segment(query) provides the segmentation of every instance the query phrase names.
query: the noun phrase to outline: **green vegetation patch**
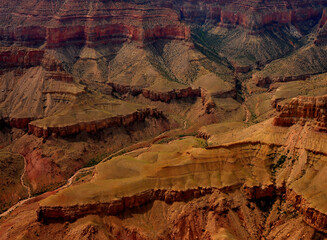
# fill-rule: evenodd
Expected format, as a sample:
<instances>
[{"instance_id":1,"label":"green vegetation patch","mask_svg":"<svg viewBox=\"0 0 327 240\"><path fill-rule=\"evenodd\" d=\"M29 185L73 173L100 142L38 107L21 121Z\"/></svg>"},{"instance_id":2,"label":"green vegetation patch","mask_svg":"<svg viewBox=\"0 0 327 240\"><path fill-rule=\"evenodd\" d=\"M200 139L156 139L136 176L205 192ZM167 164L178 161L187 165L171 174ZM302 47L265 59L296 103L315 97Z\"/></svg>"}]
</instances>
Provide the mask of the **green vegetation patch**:
<instances>
[{"instance_id":1,"label":"green vegetation patch","mask_svg":"<svg viewBox=\"0 0 327 240\"><path fill-rule=\"evenodd\" d=\"M270 167L273 174L275 173L277 169L281 168L285 161L286 161L287 157L286 155L282 155L279 159L276 164L272 164L271 167Z\"/></svg>"},{"instance_id":2,"label":"green vegetation patch","mask_svg":"<svg viewBox=\"0 0 327 240\"><path fill-rule=\"evenodd\" d=\"M105 153L103 153L99 155L98 155L95 157L90 159L88 163L84 166L86 168L94 166L101 162L101 161L109 155L106 151Z\"/></svg>"}]
</instances>

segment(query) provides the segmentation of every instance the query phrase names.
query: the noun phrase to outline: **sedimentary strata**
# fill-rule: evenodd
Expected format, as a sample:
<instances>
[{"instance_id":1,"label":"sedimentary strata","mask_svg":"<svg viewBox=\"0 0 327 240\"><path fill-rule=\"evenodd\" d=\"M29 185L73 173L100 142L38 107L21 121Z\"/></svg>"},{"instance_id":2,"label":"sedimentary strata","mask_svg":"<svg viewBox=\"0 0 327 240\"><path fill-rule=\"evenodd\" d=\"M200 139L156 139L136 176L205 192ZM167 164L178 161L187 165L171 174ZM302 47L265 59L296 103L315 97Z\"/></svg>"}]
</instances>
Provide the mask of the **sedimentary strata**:
<instances>
[{"instance_id":1,"label":"sedimentary strata","mask_svg":"<svg viewBox=\"0 0 327 240\"><path fill-rule=\"evenodd\" d=\"M305 75L291 76L287 76L271 77L267 76L267 77L254 76L253 79L256 83L257 86L262 87L267 87L271 84L277 82L287 82L303 80L309 79L311 76L311 74L303 74Z\"/></svg>"},{"instance_id":2,"label":"sedimentary strata","mask_svg":"<svg viewBox=\"0 0 327 240\"><path fill-rule=\"evenodd\" d=\"M310 206L309 202L302 196L298 194L293 190L291 189L287 189L286 199L288 203L290 203L296 210L300 212L303 217L304 221L309 225L315 229L322 232L327 233L327 215Z\"/></svg>"},{"instance_id":3,"label":"sedimentary strata","mask_svg":"<svg viewBox=\"0 0 327 240\"><path fill-rule=\"evenodd\" d=\"M83 131L95 133L99 130L106 128L113 127L127 126L135 122L139 121L143 121L149 117L160 118L164 118L163 113L155 109L151 109L147 108L149 109L139 110L130 114L122 116L116 116L104 119L100 119L95 121L87 122L80 122L72 125L56 126L52 127L48 126L39 126L35 123L32 122L28 124L28 132L38 137L42 137L46 138L52 135L56 137L59 136L63 137L70 135L77 134Z\"/></svg>"},{"instance_id":4,"label":"sedimentary strata","mask_svg":"<svg viewBox=\"0 0 327 240\"><path fill-rule=\"evenodd\" d=\"M10 44L16 42L23 45L40 45L46 42L47 48L55 48L73 44L77 45L86 44L94 46L100 43L119 43L127 40L144 41L159 39L176 39L187 40L190 36L190 29L179 21L198 23L211 22L226 27L235 27L240 26L249 30L253 34L260 32L263 28L272 24L295 24L309 20L317 20L322 14L325 1L317 0L305 3L295 0L285 2L273 1L268 2L254 1L202 1L197 3L189 1L159 1L143 4L139 4L117 1L113 4L109 1L102 1L92 5L92 1L84 1L76 0L51 2L52 10L48 9L48 1L39 1L37 9L33 4L27 5L21 2L17 8L8 0L4 0L0 6L12 10L3 12L2 17L3 22L0 26L0 40ZM6 19L11 20L11 25L7 26Z\"/></svg>"},{"instance_id":5,"label":"sedimentary strata","mask_svg":"<svg viewBox=\"0 0 327 240\"><path fill-rule=\"evenodd\" d=\"M179 89L166 92L161 92L139 87L129 86L118 84L113 83L109 83L109 84L113 89L115 91L121 94L126 94L126 93L130 94L134 96L140 95L153 101L160 101L168 103L174 99L193 98L202 97L202 92L200 88L198 89L193 89L190 87L183 89Z\"/></svg>"},{"instance_id":6,"label":"sedimentary strata","mask_svg":"<svg viewBox=\"0 0 327 240\"><path fill-rule=\"evenodd\" d=\"M278 116L274 118L273 124L276 126L288 127L298 122L304 124L308 121L310 121L315 130L327 132L326 106L327 102L327 96L326 96L314 97L308 97L300 96L296 98L292 99L290 103L283 105L277 105L276 108L278 112L280 112Z\"/></svg>"}]
</instances>

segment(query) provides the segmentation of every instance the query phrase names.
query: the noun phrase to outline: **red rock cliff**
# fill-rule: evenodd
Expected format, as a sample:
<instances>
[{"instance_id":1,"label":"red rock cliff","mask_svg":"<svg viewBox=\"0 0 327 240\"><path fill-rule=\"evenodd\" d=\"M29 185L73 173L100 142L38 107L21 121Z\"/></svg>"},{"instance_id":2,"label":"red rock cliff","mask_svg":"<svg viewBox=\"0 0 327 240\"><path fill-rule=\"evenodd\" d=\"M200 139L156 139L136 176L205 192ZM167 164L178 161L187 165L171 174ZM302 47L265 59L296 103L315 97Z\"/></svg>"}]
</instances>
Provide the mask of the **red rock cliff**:
<instances>
[{"instance_id":1,"label":"red rock cliff","mask_svg":"<svg viewBox=\"0 0 327 240\"><path fill-rule=\"evenodd\" d=\"M99 130L106 128L113 127L127 126L135 122L140 121L144 121L146 117L165 118L162 112L158 111L155 109L147 109L143 110L140 110L130 114L123 116L117 116L105 119L89 122L81 122L76 124L59 127L41 127L36 125L31 122L28 126L28 132L38 137L42 137L46 138L51 135L55 136L55 137L59 136L63 137L66 136L80 133L82 131L90 132L94 133Z\"/></svg>"},{"instance_id":2,"label":"red rock cliff","mask_svg":"<svg viewBox=\"0 0 327 240\"><path fill-rule=\"evenodd\" d=\"M299 195L294 191L292 189L288 189L286 195L286 199L294 208L300 212L303 218L303 219L307 224L321 232L327 233L327 215L326 215L311 207L310 206L309 202L300 195Z\"/></svg>"},{"instance_id":3,"label":"red rock cliff","mask_svg":"<svg viewBox=\"0 0 327 240\"><path fill-rule=\"evenodd\" d=\"M17 48L0 48L0 67L1 69L16 68L18 67L23 68L27 68L41 65L42 60L44 55L44 50L33 49Z\"/></svg>"},{"instance_id":4,"label":"red rock cliff","mask_svg":"<svg viewBox=\"0 0 327 240\"><path fill-rule=\"evenodd\" d=\"M168 103L174 99L191 98L201 97L202 95L201 89L193 89L189 87L185 89L179 89L166 92L160 92L143 88L131 86L121 85L122 84L109 83L109 84L113 89L115 91L121 94L124 94L128 93L134 96L142 94L144 97L149 99L153 101L160 101Z\"/></svg>"},{"instance_id":5,"label":"red rock cliff","mask_svg":"<svg viewBox=\"0 0 327 240\"><path fill-rule=\"evenodd\" d=\"M300 22L308 20L314 20L318 22L326 5L325 1L320 0L304 1L293 0L283 1L263 1L257 0L237 1L216 0L196 1L187 0L175 1L153 1L138 4L126 1L96 1L86 0L51 1L41 0L35 5L22 1L17 7L10 0L4 0L0 5L1 20L0 27L0 40L10 44L15 43L22 45L40 45L44 43L50 48L60 47L69 44L86 45L94 45L106 43L118 43L129 40L142 41L149 41L157 39L175 39L188 40L190 36L190 28L182 22L202 24L208 22L228 27L240 26L249 29L254 33L266 26L272 24L292 24L296 26ZM12 24L7 25L8 21Z\"/></svg>"},{"instance_id":6,"label":"red rock cliff","mask_svg":"<svg viewBox=\"0 0 327 240\"><path fill-rule=\"evenodd\" d=\"M276 126L283 126L287 127L299 122L303 124L308 121L311 121L316 131L327 131L327 95L319 97L305 97L301 96L293 99L290 103L283 106L277 105L276 108L278 112L280 112L279 116L275 117L273 124Z\"/></svg>"}]
</instances>

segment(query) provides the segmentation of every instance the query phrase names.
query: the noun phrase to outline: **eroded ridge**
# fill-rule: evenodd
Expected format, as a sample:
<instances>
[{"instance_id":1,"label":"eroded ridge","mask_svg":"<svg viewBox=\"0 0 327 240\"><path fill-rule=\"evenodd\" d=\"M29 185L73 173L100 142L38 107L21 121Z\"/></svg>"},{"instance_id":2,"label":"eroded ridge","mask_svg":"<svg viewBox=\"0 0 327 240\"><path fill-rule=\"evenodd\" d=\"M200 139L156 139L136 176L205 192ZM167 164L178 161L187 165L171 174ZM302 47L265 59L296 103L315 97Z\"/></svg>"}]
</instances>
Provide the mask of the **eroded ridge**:
<instances>
[{"instance_id":1,"label":"eroded ridge","mask_svg":"<svg viewBox=\"0 0 327 240\"><path fill-rule=\"evenodd\" d=\"M290 103L283 105L284 106L277 105L277 111L280 112L279 116L275 117L273 124L276 126L280 126L289 127L299 122L303 125L308 121L312 122L313 127L318 131L327 132L326 117L326 113L327 95L319 97L304 97L302 96L292 99Z\"/></svg>"},{"instance_id":2,"label":"eroded ridge","mask_svg":"<svg viewBox=\"0 0 327 240\"><path fill-rule=\"evenodd\" d=\"M77 134L83 131L90 132L94 133L102 129L106 128L115 127L128 126L135 122L143 121L147 118L160 118L165 119L164 114L156 109L149 109L145 109L139 110L133 113L122 116L120 115L102 119L86 122L84 121L69 125L59 124L64 126L42 126L42 119L39 126L38 121L31 122L28 126L28 132L38 137L42 137L46 138L52 135L56 137L62 137L70 135Z\"/></svg>"}]
</instances>

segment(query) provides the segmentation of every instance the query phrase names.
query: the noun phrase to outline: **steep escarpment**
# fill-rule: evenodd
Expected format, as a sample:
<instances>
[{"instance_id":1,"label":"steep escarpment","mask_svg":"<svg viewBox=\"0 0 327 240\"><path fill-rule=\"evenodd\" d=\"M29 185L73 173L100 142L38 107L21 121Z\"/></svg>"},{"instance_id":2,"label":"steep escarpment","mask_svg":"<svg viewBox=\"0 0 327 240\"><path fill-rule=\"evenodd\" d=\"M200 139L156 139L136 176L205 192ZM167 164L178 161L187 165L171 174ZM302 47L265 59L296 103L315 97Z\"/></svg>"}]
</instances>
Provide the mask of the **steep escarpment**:
<instances>
[{"instance_id":1,"label":"steep escarpment","mask_svg":"<svg viewBox=\"0 0 327 240\"><path fill-rule=\"evenodd\" d=\"M10 8L11 4L3 3L2 9L6 9L7 13L4 12L4 18L12 18L12 24L8 27L4 22L0 32L1 39L9 44L15 42L25 45L40 44L41 42L46 43L48 48L55 48L69 45L69 44L94 46L95 44L120 43L128 40L143 41L147 41L159 39L175 39L188 40L190 33L189 28L178 21L178 14L170 8L164 7L162 2L142 4L130 3L122 1L114 2L109 2L79 1L76 0L72 1L60 2L51 1L52 10L46 8L47 1L43 1L36 3L32 2L29 4L20 3L17 8ZM27 18L29 12L34 12L33 17Z\"/></svg>"},{"instance_id":2,"label":"steep escarpment","mask_svg":"<svg viewBox=\"0 0 327 240\"><path fill-rule=\"evenodd\" d=\"M322 14L325 3L319 0L303 3L296 0L285 2L272 1L268 2L254 1L245 2L237 1L228 2L224 1L202 1L197 3L193 1L182 1L130 2L123 1L105 2L71 0L69 1L40 1L27 4L17 2L17 6L5 1L1 4L3 22L0 26L0 39L6 44L18 43L24 45L38 45L45 43L50 48L55 48L69 45L69 44L93 46L106 43L120 43L128 40L137 41L150 41L160 39L171 39L188 40L190 36L190 28L179 21L183 20L188 23L201 25L207 22L225 27L241 27L249 30L251 34L262 31L267 26L278 24L293 24L305 33L306 27L302 23L311 21L318 22ZM12 25L6 24L9 19ZM52 7L47 9L48 3Z\"/></svg>"},{"instance_id":3,"label":"steep escarpment","mask_svg":"<svg viewBox=\"0 0 327 240\"><path fill-rule=\"evenodd\" d=\"M263 236L269 239L275 237L278 231L281 239L285 239L291 233L309 239L326 230L325 205L325 186L324 182L326 168L322 167L326 157L324 149L327 140L324 134L313 131L307 126L295 125L288 129L272 126L269 122L238 130L238 134L233 141L220 134L220 139L226 143L205 148L207 141L187 136L167 143L156 144L113 158L96 166L94 172L80 177L68 187L54 192L39 203L25 206L35 210L20 212L26 217L21 226L39 226L35 230L41 237L45 232L50 236L56 234L54 227L68 229L64 236L98 236L107 231L117 239L132 237L139 239L156 239L179 238L185 235L185 225L190 227L186 239L202 238L209 239L222 234L243 239L259 239ZM14 228L10 231L11 236L30 236L29 232L21 232ZM30 218L26 216L37 210L39 215ZM15 221L15 216L9 216L5 223ZM7 225L0 225L0 230L6 233ZM92 233L85 229L98 229ZM148 226L152 226L156 231L149 230ZM238 136L244 140L237 141ZM207 142L212 142L212 136ZM311 142L307 141L310 135ZM243 138L244 134L248 139Z\"/></svg>"},{"instance_id":4,"label":"steep escarpment","mask_svg":"<svg viewBox=\"0 0 327 240\"><path fill-rule=\"evenodd\" d=\"M302 215L306 223L319 231L326 233L327 233L327 215L319 211L312 207L309 203L303 196L299 195L294 191L290 189L287 192L286 200L291 204L293 205L295 209L299 211Z\"/></svg>"},{"instance_id":5,"label":"steep escarpment","mask_svg":"<svg viewBox=\"0 0 327 240\"><path fill-rule=\"evenodd\" d=\"M113 88L113 90L121 94L125 94L128 93L134 96L136 96L142 94L144 97L149 99L153 101L161 101L167 103L174 99L193 98L201 97L202 96L201 89L193 89L189 87L185 89L180 89L167 92L157 92L152 90L139 88L140 87L127 86L111 83L108 84Z\"/></svg>"},{"instance_id":6,"label":"steep escarpment","mask_svg":"<svg viewBox=\"0 0 327 240\"><path fill-rule=\"evenodd\" d=\"M203 1L194 6L194 2L188 1L180 1L182 4L182 15L185 20L192 22L198 22L202 23L204 22L219 23L221 26L230 27L240 26L251 30L255 32L268 25L275 24L292 24L296 25L301 22L311 19L320 18L324 4L324 1L313 1L304 3L296 0L287 2L271 1L267 2L257 1Z\"/></svg>"},{"instance_id":7,"label":"steep escarpment","mask_svg":"<svg viewBox=\"0 0 327 240\"><path fill-rule=\"evenodd\" d=\"M202 1L186 0L167 1L129 0L109 1L89 0L2 0L0 6L0 181L4 183L0 192L0 210L6 210L21 199L33 195L30 199L22 202L0 217L0 239L181 239L321 239L327 236L327 184L326 155L327 137L326 110L327 104L325 75L316 75L327 71L326 24L326 2L322 0L270 0L206 0ZM289 100L298 95L306 96Z\"/></svg>"},{"instance_id":8,"label":"steep escarpment","mask_svg":"<svg viewBox=\"0 0 327 240\"><path fill-rule=\"evenodd\" d=\"M283 126L288 127L298 122L304 124L308 121L312 122L312 126L318 131L326 131L326 108L327 98L326 96L316 97L305 97L301 96L291 100L290 103L286 104L283 106L277 105L277 109L280 113L279 116L275 117L274 121L274 125L279 126Z\"/></svg>"},{"instance_id":9,"label":"steep escarpment","mask_svg":"<svg viewBox=\"0 0 327 240\"><path fill-rule=\"evenodd\" d=\"M25 68L24 69L8 71L0 76L0 85L2 89L0 96L0 116L8 126L20 128L26 128L28 123L32 120L42 118L50 115L67 107L67 104L72 104L80 94L85 93L85 87L78 84L72 83L72 75L64 71L50 71L41 66Z\"/></svg>"},{"instance_id":10,"label":"steep escarpment","mask_svg":"<svg viewBox=\"0 0 327 240\"><path fill-rule=\"evenodd\" d=\"M303 166L303 157L301 148L289 155L280 145L266 144L262 142L245 142L211 147L206 149L192 148L188 147L193 140L185 139L160 146L155 145L145 151L141 151L136 155L125 155L97 166L92 178L92 183L77 184L59 192L42 202L38 212L38 221L49 223L53 222L60 223L67 221L78 221L86 216L103 213L108 217L115 215L124 216L124 212L132 212L151 203L153 207L161 201L176 206L182 201L197 202L198 204L212 198L219 202L221 218L233 212L237 215L232 219L250 219L240 205L248 206L252 213L256 212L256 218L261 219L260 211L268 213L269 217L261 223L264 229L253 228L248 234L254 234L256 239L265 234L273 234L274 229L278 229L280 224L284 224L284 221L294 221L302 216L309 226L319 231L326 231L326 220L323 203L324 195L318 198L311 198L312 191L322 191L323 187L308 189L307 184L315 185L324 174L323 169L316 175L311 172L319 162L317 153L308 151L306 160L312 162L313 166L300 172ZM114 182L110 185L111 192L103 193L103 188L95 190L97 183L109 181L113 181L118 178L120 183ZM171 161L169 165L160 163L162 154L171 156ZM95 201L89 189L102 192ZM174 183L173 187L165 188L166 180L168 185ZM288 143L287 139L282 138L281 144ZM232 231L232 225L228 225L226 231ZM207 231L211 231L205 227L203 232L211 236ZM197 224L201 225L201 221L196 217ZM279 219L279 225L275 222L274 218ZM214 198L218 192L221 198ZM134 223L130 221L128 225L133 227ZM146 168L141 166L147 161ZM217 205L206 206L210 209ZM285 213L287 218L280 217ZM152 172L151 164L155 165ZM222 196L229 195L231 199ZM292 230L285 226L288 232ZM314 181L307 181L309 177ZM158 153L157 148L163 151ZM239 231L232 234L241 234ZM285 198L287 203L281 201ZM300 216L295 215L295 210ZM277 130L274 134L280 134ZM129 164L132 160L134 165ZM293 190L297 192L294 196ZM149 238L154 239L155 235ZM206 177L202 176L206 172ZM111 197L113 201L108 201ZM194 216L188 212L189 216ZM311 236L315 230L307 237ZM154 157L157 161L153 162ZM151 188L152 183L155 187Z\"/></svg>"},{"instance_id":11,"label":"steep escarpment","mask_svg":"<svg viewBox=\"0 0 327 240\"><path fill-rule=\"evenodd\" d=\"M185 191L174 191L162 189L155 190L151 190L129 197L123 197L122 199L106 203L94 204L88 204L81 206L77 207L41 207L38 212L38 221L44 222L69 221L74 221L82 217L93 214L97 215L103 213L107 215L116 215L121 213L126 210L141 206L150 202L157 200L164 201L169 204L176 202L186 201L190 200L194 198L198 198L207 194L211 194L215 189L203 189L199 188L197 189L189 189Z\"/></svg>"},{"instance_id":12,"label":"steep escarpment","mask_svg":"<svg viewBox=\"0 0 327 240\"><path fill-rule=\"evenodd\" d=\"M58 71L64 71L64 68L62 62L56 58L44 49L37 48L33 48L10 46L12 47L0 47L0 60L1 74L14 70L18 69L22 72L28 68L41 66L47 70L51 72Z\"/></svg>"},{"instance_id":13,"label":"steep escarpment","mask_svg":"<svg viewBox=\"0 0 327 240\"><path fill-rule=\"evenodd\" d=\"M212 61L231 67L231 63L236 66L236 71L247 71L287 55L304 44L316 25L321 26L315 43L321 42L324 37L325 15L324 11L325 3L319 0L303 3L294 0L286 2L275 1L271 2L252 1L248 2L234 1L230 2L220 1L202 1L198 3L191 1L181 1L169 2L157 1L153 2L117 1L87 1L71 0L69 1L34 1L28 4L20 3L16 6L6 1L0 6L3 20L0 26L0 37L3 46L18 45L40 47L59 51L59 55L63 55L62 48L70 48L69 52L75 55L65 66L74 64L80 56L77 52L83 47L101 49L105 46L104 62L112 61L112 56L116 54L122 44L133 42L139 48L144 48L158 41L163 41L185 43L194 49L193 40L196 49L205 54ZM178 60L169 62L165 55L158 59L151 59L152 67L156 68L164 77L172 80L178 84L190 80L194 80L196 71L201 72L198 66L192 66L186 69L184 61L179 60L179 54L175 51L182 46L177 46L169 52ZM102 63L97 62L102 71L97 78L106 78L107 70L103 69ZM201 65L211 72L215 67L201 61ZM314 73L321 72L321 67L317 66ZM149 66L144 66L146 70L153 71ZM300 73L292 76L302 76L307 73ZM176 63L183 72L174 66ZM79 73L84 71L80 69L75 70ZM217 71L221 75L225 70ZM162 53L162 48L155 55ZM303 56L311 56L314 52ZM91 67L93 72L99 71ZM52 8L47 9L48 3ZM60 59L65 61L67 56ZM316 54L324 55L324 52Z\"/></svg>"},{"instance_id":14,"label":"steep escarpment","mask_svg":"<svg viewBox=\"0 0 327 240\"><path fill-rule=\"evenodd\" d=\"M58 126L51 126L54 124L46 125L41 124L46 120L35 121L28 123L28 132L38 137L42 137L46 138L52 135L58 137L58 136L63 137L65 136L77 134L83 131L90 133L94 133L100 130L105 128L116 127L125 127L138 121L143 121L149 117L160 118L164 118L163 113L154 109L142 109L130 114L122 116L118 115L110 118L100 119L88 122L81 119L80 118L80 122L71 125L63 123Z\"/></svg>"},{"instance_id":15,"label":"steep escarpment","mask_svg":"<svg viewBox=\"0 0 327 240\"><path fill-rule=\"evenodd\" d=\"M293 52L290 56L288 56L274 61L266 65L262 70L257 72L253 74L252 79L258 85L256 86L266 87L273 83L278 82L287 82L292 81L303 80L307 79L311 76L323 73L327 71L327 62L325 57L327 51L325 46L316 46L313 42Z\"/></svg>"},{"instance_id":16,"label":"steep escarpment","mask_svg":"<svg viewBox=\"0 0 327 240\"><path fill-rule=\"evenodd\" d=\"M42 60L44 55L44 50L35 49L17 48L0 48L0 67L2 72L6 69L16 68L19 67L24 69L25 68L33 67L41 65Z\"/></svg>"},{"instance_id":17,"label":"steep escarpment","mask_svg":"<svg viewBox=\"0 0 327 240\"><path fill-rule=\"evenodd\" d=\"M135 207L157 200L164 201L170 203L196 198L212 193L216 189L225 192L236 190L245 183L247 195L251 195L250 188L254 187L253 193L258 199L274 195L274 191L269 188L272 183L269 177L269 169L265 166L269 165L270 155L274 150L276 146L262 146L251 143L237 144L225 147L211 148L213 149L190 148L189 143L196 147L201 147L203 140L187 138L170 144L160 145L154 145L145 152L141 153L135 158L131 156L123 156L113 159L106 163L100 164L95 171L93 183L73 186L58 193L43 203L39 211L39 221L50 221L75 220L83 216L91 214L98 214L105 209L107 215L114 215ZM106 179L110 182L108 191L102 188L103 193L100 197L95 193L101 189L95 190L91 185ZM264 151L256 157L262 158L261 162L253 162L251 148L258 148ZM233 170L228 170L231 163L222 159L231 155L237 160ZM162 157L167 154L171 157L171 164L167 165ZM85 192L74 200L70 197L73 192ZM252 169L255 176L249 178L245 177L247 171ZM250 161L247 165L238 164L237 161ZM98 196L97 201L92 201L94 194ZM87 189L93 189L96 191L87 193ZM59 204L58 198L66 199ZM133 162L136 163L131 168L127 167ZM250 162L254 163L256 167L252 168ZM159 160L153 163L153 157ZM245 172L241 170L242 166L246 168ZM111 182L120 178L119 182ZM160 148L161 152L155 152ZM259 191L259 187L264 190ZM173 186L169 187L172 182Z\"/></svg>"}]
</instances>

